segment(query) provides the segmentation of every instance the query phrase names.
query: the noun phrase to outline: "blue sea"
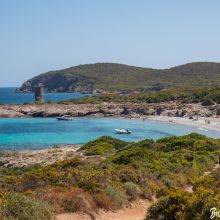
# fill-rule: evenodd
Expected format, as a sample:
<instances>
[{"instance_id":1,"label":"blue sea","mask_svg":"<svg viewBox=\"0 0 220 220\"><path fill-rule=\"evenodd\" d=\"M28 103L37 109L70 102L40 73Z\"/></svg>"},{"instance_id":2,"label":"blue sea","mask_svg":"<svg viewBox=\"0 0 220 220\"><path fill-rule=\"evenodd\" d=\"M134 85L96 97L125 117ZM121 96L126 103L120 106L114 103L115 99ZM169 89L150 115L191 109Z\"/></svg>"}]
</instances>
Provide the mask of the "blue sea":
<instances>
[{"instance_id":1,"label":"blue sea","mask_svg":"<svg viewBox=\"0 0 220 220\"><path fill-rule=\"evenodd\" d=\"M167 136L178 135L182 135L194 132L201 133L211 137L220 137L220 132L212 131L204 131L200 130L196 127L181 125L160 122L149 120L144 121L136 119L108 118L88 117L83 117L79 118L76 118L72 121L59 121L54 118L26 118L0 119L0 150L4 150L8 149L12 150L29 149L36 149L45 148L57 144L82 144L99 137L103 135L107 135L128 141L139 141L147 138L155 140ZM124 128L132 131L132 135L122 135L116 134L114 130L116 128Z\"/></svg>"},{"instance_id":2,"label":"blue sea","mask_svg":"<svg viewBox=\"0 0 220 220\"><path fill-rule=\"evenodd\" d=\"M76 118L72 121L59 121L55 118L20 118L6 119L0 118L0 150L5 150L9 149L13 150L28 149L36 149L45 148L57 144L83 144L89 141L104 135L108 135L128 141L137 141L148 138L155 140L167 136L187 134L193 132L201 133L211 137L220 137L220 133L215 131L202 131L195 127L159 122L149 120L143 121L136 119L99 118L91 117L85 117L81 118ZM30 93L14 93L15 88L0 88L0 103L7 104L17 104L30 103L34 101L34 95ZM53 100L54 101L58 101L68 99L74 99L86 96L79 93L45 93L45 101ZM122 128L133 130L131 135L117 135L113 129Z\"/></svg>"},{"instance_id":3,"label":"blue sea","mask_svg":"<svg viewBox=\"0 0 220 220\"><path fill-rule=\"evenodd\" d=\"M17 104L30 103L34 102L34 94L32 93L15 93L15 88L0 88L0 104ZM75 99L83 97L89 95L78 93L45 93L45 101L58 101L70 99Z\"/></svg>"}]
</instances>

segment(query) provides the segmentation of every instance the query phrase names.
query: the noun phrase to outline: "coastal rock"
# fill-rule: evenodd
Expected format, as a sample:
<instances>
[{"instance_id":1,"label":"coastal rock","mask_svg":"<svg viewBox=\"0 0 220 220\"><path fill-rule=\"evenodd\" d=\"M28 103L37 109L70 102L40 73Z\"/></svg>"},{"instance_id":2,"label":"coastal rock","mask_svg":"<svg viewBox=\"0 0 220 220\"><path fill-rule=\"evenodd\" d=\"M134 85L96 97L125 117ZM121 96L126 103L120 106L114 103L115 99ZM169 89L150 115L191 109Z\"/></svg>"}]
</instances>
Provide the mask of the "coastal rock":
<instances>
[{"instance_id":1,"label":"coastal rock","mask_svg":"<svg viewBox=\"0 0 220 220\"><path fill-rule=\"evenodd\" d=\"M25 115L19 112L19 111L7 109L1 109L0 107L0 118L9 118L20 117L24 117Z\"/></svg>"},{"instance_id":2,"label":"coastal rock","mask_svg":"<svg viewBox=\"0 0 220 220\"><path fill-rule=\"evenodd\" d=\"M15 168L16 167L26 167L31 166L36 164L47 165L54 163L59 160L64 160L70 158L74 156L81 156L77 152L78 148L79 149L80 145L58 145L51 148L49 148L41 150L31 150L13 151L3 152L1 156L0 157L0 167L7 167L7 168L11 167Z\"/></svg>"},{"instance_id":3,"label":"coastal rock","mask_svg":"<svg viewBox=\"0 0 220 220\"><path fill-rule=\"evenodd\" d=\"M155 109L153 108L149 108L148 113L148 115L155 115Z\"/></svg>"},{"instance_id":4,"label":"coastal rock","mask_svg":"<svg viewBox=\"0 0 220 220\"><path fill-rule=\"evenodd\" d=\"M123 109L121 113L123 115L129 115L130 112L127 107L123 107Z\"/></svg>"},{"instance_id":5,"label":"coastal rock","mask_svg":"<svg viewBox=\"0 0 220 220\"><path fill-rule=\"evenodd\" d=\"M148 115L148 109L144 108L138 108L136 112L138 114L144 115Z\"/></svg>"},{"instance_id":6,"label":"coastal rock","mask_svg":"<svg viewBox=\"0 0 220 220\"><path fill-rule=\"evenodd\" d=\"M177 110L175 114L176 117L184 117L186 113L186 110L182 109L184 110Z\"/></svg>"},{"instance_id":7,"label":"coastal rock","mask_svg":"<svg viewBox=\"0 0 220 220\"><path fill-rule=\"evenodd\" d=\"M156 109L156 115L161 115L162 111L163 111L162 108L161 109L160 107Z\"/></svg>"},{"instance_id":8,"label":"coastal rock","mask_svg":"<svg viewBox=\"0 0 220 220\"><path fill-rule=\"evenodd\" d=\"M6 159L6 160L0 158L0 167L3 166L4 166L10 162Z\"/></svg>"},{"instance_id":9,"label":"coastal rock","mask_svg":"<svg viewBox=\"0 0 220 220\"><path fill-rule=\"evenodd\" d=\"M209 117L213 117L217 115L217 106L212 106L212 108L207 107L199 104L185 104L173 102L169 102L165 103L156 104L152 103L148 104L122 103L112 103L90 104L46 104L12 105L0 105L0 118L25 117L55 117L65 115L69 115L74 117L83 116L93 115L114 116L135 117L139 117L143 115L156 115L178 117L188 117L192 116ZM220 115L220 110L218 110Z\"/></svg>"}]
</instances>

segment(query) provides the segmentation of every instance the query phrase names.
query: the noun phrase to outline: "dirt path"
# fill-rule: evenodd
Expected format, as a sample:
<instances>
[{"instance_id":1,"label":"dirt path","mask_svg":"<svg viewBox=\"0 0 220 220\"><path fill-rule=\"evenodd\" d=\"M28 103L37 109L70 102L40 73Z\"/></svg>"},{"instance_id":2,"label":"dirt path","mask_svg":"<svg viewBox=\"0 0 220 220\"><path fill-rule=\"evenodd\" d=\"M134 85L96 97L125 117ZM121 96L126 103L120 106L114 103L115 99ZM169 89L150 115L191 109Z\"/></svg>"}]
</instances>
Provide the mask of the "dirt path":
<instances>
[{"instance_id":1,"label":"dirt path","mask_svg":"<svg viewBox=\"0 0 220 220\"><path fill-rule=\"evenodd\" d=\"M115 212L110 211L106 212L105 211L101 211L97 214L95 214L95 220L143 220L145 217L147 209L150 205L150 203L146 201L138 201L140 202L133 203L130 207L119 210ZM56 216L56 220L91 220L91 217L87 215L78 213L76 214L61 214Z\"/></svg>"}]
</instances>

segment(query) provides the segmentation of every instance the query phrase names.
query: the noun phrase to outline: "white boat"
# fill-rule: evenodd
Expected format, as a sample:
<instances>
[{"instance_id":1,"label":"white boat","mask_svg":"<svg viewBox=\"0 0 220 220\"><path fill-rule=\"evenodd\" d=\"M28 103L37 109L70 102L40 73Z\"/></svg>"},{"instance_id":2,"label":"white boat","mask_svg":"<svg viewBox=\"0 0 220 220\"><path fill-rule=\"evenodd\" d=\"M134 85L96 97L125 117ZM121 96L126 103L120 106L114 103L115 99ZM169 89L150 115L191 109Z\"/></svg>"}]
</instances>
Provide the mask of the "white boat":
<instances>
[{"instance_id":1,"label":"white boat","mask_svg":"<svg viewBox=\"0 0 220 220\"><path fill-rule=\"evenodd\" d=\"M132 131L125 129L115 129L115 132L118 134L131 134L132 132Z\"/></svg>"},{"instance_id":2,"label":"white boat","mask_svg":"<svg viewBox=\"0 0 220 220\"><path fill-rule=\"evenodd\" d=\"M209 130L201 127L200 127L198 129L203 131L207 131Z\"/></svg>"},{"instance_id":3,"label":"white boat","mask_svg":"<svg viewBox=\"0 0 220 220\"><path fill-rule=\"evenodd\" d=\"M74 120L72 119L74 118L67 115L63 115L65 116L57 117L57 120L70 121Z\"/></svg>"}]
</instances>

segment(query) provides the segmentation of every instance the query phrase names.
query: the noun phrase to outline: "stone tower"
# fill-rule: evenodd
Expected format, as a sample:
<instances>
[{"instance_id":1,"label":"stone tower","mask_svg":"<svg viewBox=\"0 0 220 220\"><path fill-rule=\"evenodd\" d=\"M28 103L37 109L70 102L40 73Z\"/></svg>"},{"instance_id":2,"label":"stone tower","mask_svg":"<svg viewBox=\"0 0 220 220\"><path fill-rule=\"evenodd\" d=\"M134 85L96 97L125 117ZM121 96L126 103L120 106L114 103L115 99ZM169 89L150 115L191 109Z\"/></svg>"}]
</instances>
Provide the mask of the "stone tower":
<instances>
[{"instance_id":1,"label":"stone tower","mask_svg":"<svg viewBox=\"0 0 220 220\"><path fill-rule=\"evenodd\" d=\"M43 102L44 100L44 88L42 84L40 82L39 85L35 86L35 92L34 90L35 97L35 101L38 102Z\"/></svg>"}]
</instances>

